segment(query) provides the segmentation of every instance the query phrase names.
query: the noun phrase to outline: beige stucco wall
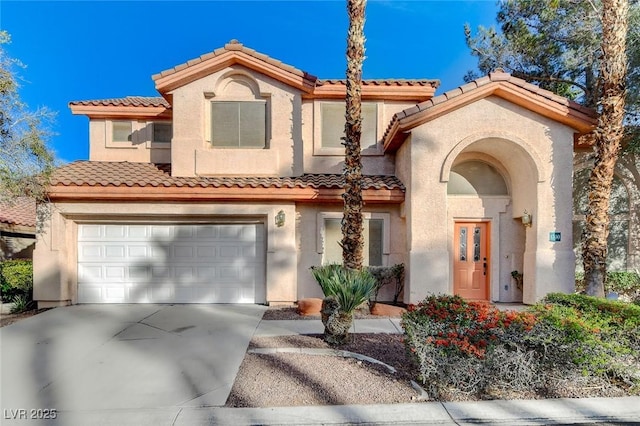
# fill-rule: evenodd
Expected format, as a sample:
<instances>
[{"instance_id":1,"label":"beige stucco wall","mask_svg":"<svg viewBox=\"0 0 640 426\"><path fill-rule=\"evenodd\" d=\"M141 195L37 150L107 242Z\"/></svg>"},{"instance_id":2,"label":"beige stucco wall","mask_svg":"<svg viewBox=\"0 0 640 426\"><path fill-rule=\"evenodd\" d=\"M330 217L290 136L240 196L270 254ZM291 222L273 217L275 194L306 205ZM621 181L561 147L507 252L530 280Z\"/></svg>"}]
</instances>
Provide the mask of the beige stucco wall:
<instances>
[{"instance_id":1,"label":"beige stucco wall","mask_svg":"<svg viewBox=\"0 0 640 426\"><path fill-rule=\"evenodd\" d=\"M323 260L323 247L319 221L322 220L322 213L342 213L342 204L298 204L296 218L296 246L298 254L297 276L298 280L298 292L296 300L309 297L322 297L321 289L310 273L309 268L321 265ZM400 215L400 209L398 205L374 205L365 207L364 214L377 214L388 215L388 235L389 240L387 249L383 253L383 262L385 266L391 266L395 264L406 262L406 239L404 219ZM384 287L377 298L382 301L389 301L393 299L393 289Z\"/></svg>"},{"instance_id":2,"label":"beige stucco wall","mask_svg":"<svg viewBox=\"0 0 640 426\"><path fill-rule=\"evenodd\" d=\"M327 102L327 100L303 100L302 109L302 137L304 141L303 150L303 168L305 173L342 173L344 165L344 149L325 150L321 149L322 126L320 110L322 102ZM378 146L374 149L370 148L362 151L363 173L371 175L393 175L395 171L395 163L393 154L383 155L382 144L382 139L387 126L394 114L415 105L411 103L401 102L368 101L377 104L378 108L377 126ZM337 100L330 100L330 102L345 102Z\"/></svg>"},{"instance_id":3,"label":"beige stucco wall","mask_svg":"<svg viewBox=\"0 0 640 426\"><path fill-rule=\"evenodd\" d=\"M122 121L132 121L133 138L133 142L112 142L112 120L106 119L91 119L89 123L89 139L90 143L89 160L94 161L117 161L140 162L167 163L171 163L171 148L170 144L164 144L152 143L152 125L153 121L147 121L131 119L122 119Z\"/></svg>"},{"instance_id":4,"label":"beige stucco wall","mask_svg":"<svg viewBox=\"0 0 640 426\"><path fill-rule=\"evenodd\" d=\"M236 221L242 217L263 219L266 231L266 302L294 302L297 297L296 283L297 279L296 250L295 231L296 233L295 208L292 203L288 204L223 203L211 204L165 203L128 203L125 212L118 203L58 203L53 206L51 218L45 230L39 237L34 254L34 299L38 301L39 306L53 306L77 302L77 228L79 223L138 221L148 223L200 223L210 221L223 222L228 219ZM280 210L284 211L286 218L284 226L278 228L275 224L275 216Z\"/></svg>"},{"instance_id":5,"label":"beige stucco wall","mask_svg":"<svg viewBox=\"0 0 640 426\"><path fill-rule=\"evenodd\" d=\"M265 176L291 176L302 172L293 166L300 163L302 148L300 111L301 107L301 92L267 76L252 71L238 64L204 77L171 92L173 99L173 122L172 175L177 176L216 175L235 176L242 175ZM213 148L208 141L210 128L210 101L219 100L265 100L267 104L267 149Z\"/></svg>"},{"instance_id":6,"label":"beige stucco wall","mask_svg":"<svg viewBox=\"0 0 640 426\"><path fill-rule=\"evenodd\" d=\"M413 129L411 136L396 154L396 167L399 176L408 188L404 209L409 232L407 237L409 256L409 289L407 302L416 303L430 293L450 293L452 289L451 233L455 219L488 220L492 225L494 251L491 280L491 300L509 301L519 295L504 289L510 268L519 264L521 255L524 278L523 302L532 304L550 291L571 291L573 287L573 268L574 256L571 245L571 174L573 133L571 129L496 97L489 97L458 109ZM455 161L478 158L493 165L504 175L511 192L510 205L484 199L479 202L465 203L447 196L446 189L450 169ZM512 219L520 217L525 209L533 215L533 226L525 230L525 235L513 225ZM548 240L551 231L562 233L562 241L553 243Z\"/></svg>"}]
</instances>

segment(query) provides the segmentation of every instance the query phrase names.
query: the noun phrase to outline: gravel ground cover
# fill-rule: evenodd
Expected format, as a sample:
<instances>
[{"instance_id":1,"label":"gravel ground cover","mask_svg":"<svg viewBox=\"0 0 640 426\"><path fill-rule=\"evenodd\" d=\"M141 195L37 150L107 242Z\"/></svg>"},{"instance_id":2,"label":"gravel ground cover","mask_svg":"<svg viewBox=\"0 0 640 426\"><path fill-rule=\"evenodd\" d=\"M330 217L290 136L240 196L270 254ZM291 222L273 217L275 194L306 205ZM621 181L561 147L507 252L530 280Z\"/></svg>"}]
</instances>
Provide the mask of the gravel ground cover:
<instances>
[{"instance_id":1,"label":"gravel ground cover","mask_svg":"<svg viewBox=\"0 0 640 426\"><path fill-rule=\"evenodd\" d=\"M418 377L417 370L407 353L400 334L352 334L350 343L333 349L348 351L368 356L394 367L398 372L391 373L383 367L368 362L334 356L324 356L293 353L261 354L246 353L227 402L227 407L266 407L319 405L417 403L424 400L411 385L411 380ZM528 392L515 394L499 391L491 395L486 395L486 399L528 399L574 397L612 397L626 395L618 388L581 378L576 378L570 382L560 382L545 395ZM257 348L310 348L331 349L322 339L322 334L253 338L249 346L249 350ZM319 319L319 316L304 317L297 314L294 307L268 309L265 313L264 320ZM472 399L467 395L457 393L448 395L447 400L463 401ZM381 318L360 311L355 318Z\"/></svg>"}]
</instances>

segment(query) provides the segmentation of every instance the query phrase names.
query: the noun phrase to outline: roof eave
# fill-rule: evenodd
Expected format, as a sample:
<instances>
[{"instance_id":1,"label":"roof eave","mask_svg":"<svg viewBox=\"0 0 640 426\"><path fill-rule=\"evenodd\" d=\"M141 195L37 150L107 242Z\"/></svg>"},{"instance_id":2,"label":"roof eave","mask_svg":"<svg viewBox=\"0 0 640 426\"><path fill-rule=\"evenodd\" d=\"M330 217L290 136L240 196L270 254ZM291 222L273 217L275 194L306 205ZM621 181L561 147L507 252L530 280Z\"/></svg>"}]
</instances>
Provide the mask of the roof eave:
<instances>
[{"instance_id":1,"label":"roof eave","mask_svg":"<svg viewBox=\"0 0 640 426\"><path fill-rule=\"evenodd\" d=\"M70 103L69 107L74 115L85 115L91 118L157 118L172 119L172 110L164 107L146 106L133 106L111 105L83 105Z\"/></svg>"},{"instance_id":2,"label":"roof eave","mask_svg":"<svg viewBox=\"0 0 640 426\"><path fill-rule=\"evenodd\" d=\"M340 188L297 188L234 187L230 188L226 187L147 187L107 186L103 187L89 186L65 186L57 185L49 188L48 195L52 202L99 201L155 202L174 201L252 201L257 200L266 201L309 202L342 202L344 190ZM400 189L364 189L363 194L364 201L371 204L397 204L404 202L404 192Z\"/></svg>"},{"instance_id":3,"label":"roof eave","mask_svg":"<svg viewBox=\"0 0 640 426\"><path fill-rule=\"evenodd\" d=\"M401 117L397 114L390 124L383 142L385 152L393 152L398 149L406 137L406 132L420 125L442 116L452 111L482 99L492 96L499 97L538 114L571 127L579 133L587 133L593 130L597 121L594 114L589 114L589 110L572 101L564 100L564 103L560 103L507 82L501 81L495 81L442 102L420 110L420 105L413 107L419 110L412 114Z\"/></svg>"},{"instance_id":4,"label":"roof eave","mask_svg":"<svg viewBox=\"0 0 640 426\"><path fill-rule=\"evenodd\" d=\"M361 92L363 100L379 100L398 101L421 102L431 99L435 93L435 87L431 86L409 86L391 85L387 86L379 85L364 85ZM345 99L346 95L346 85L342 84L326 84L321 86L316 87L313 92L303 95L303 99Z\"/></svg>"}]
</instances>

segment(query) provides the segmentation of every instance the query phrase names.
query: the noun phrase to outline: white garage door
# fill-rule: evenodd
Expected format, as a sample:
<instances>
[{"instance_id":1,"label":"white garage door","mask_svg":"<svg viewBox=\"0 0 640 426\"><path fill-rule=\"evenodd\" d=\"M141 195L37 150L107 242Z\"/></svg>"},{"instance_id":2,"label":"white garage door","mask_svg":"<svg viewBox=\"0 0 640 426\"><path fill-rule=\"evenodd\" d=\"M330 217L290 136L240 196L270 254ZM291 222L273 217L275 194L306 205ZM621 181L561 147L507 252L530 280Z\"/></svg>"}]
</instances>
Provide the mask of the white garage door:
<instances>
[{"instance_id":1,"label":"white garage door","mask_svg":"<svg viewBox=\"0 0 640 426\"><path fill-rule=\"evenodd\" d=\"M144 224L80 224L78 228L78 303L249 303L262 302L264 298L265 277L264 234L262 224L208 224L186 225Z\"/></svg>"}]
</instances>

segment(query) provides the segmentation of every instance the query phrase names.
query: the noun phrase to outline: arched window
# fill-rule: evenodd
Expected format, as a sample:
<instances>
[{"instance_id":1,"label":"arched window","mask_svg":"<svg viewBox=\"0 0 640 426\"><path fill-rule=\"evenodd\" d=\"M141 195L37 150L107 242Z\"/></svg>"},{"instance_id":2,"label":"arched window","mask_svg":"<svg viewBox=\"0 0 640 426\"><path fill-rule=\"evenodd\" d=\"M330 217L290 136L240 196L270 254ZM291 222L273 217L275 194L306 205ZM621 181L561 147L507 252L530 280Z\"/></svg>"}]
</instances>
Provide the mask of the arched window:
<instances>
[{"instance_id":1,"label":"arched window","mask_svg":"<svg viewBox=\"0 0 640 426\"><path fill-rule=\"evenodd\" d=\"M620 178L614 175L609 211L610 223L608 245L607 268L612 271L626 271L628 264L629 230L629 198L627 190ZM573 191L573 221L574 251L576 255L576 271L583 271L582 254L582 238L585 227L585 217L588 206L588 181L591 169L582 169L574 174Z\"/></svg>"},{"instance_id":2,"label":"arched window","mask_svg":"<svg viewBox=\"0 0 640 426\"><path fill-rule=\"evenodd\" d=\"M450 195L509 195L507 186L503 177L494 167L487 163L475 160L470 160L454 165L451 170L449 180L447 186L447 193Z\"/></svg>"}]
</instances>

